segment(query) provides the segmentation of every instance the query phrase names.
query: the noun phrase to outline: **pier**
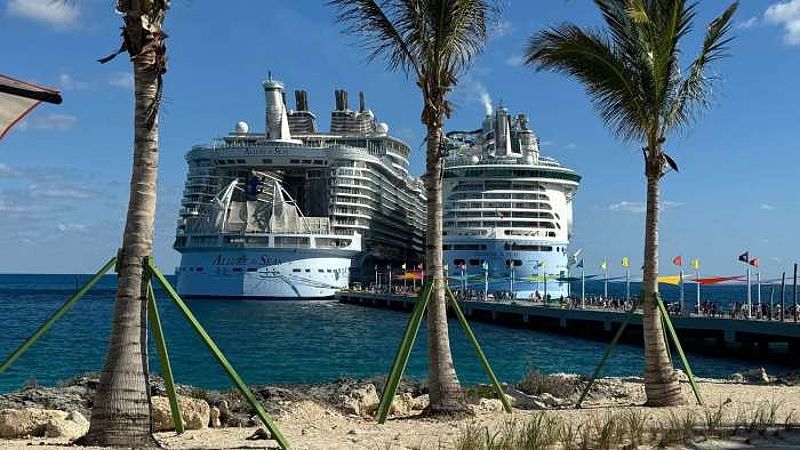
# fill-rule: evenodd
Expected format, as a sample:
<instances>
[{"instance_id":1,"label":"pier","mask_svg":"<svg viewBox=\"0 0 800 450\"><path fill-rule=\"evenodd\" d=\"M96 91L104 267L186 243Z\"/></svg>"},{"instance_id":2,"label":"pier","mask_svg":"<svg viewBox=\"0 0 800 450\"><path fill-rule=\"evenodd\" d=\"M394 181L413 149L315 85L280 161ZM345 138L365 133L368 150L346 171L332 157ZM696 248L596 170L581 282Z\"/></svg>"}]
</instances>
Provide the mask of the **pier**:
<instances>
[{"instance_id":1,"label":"pier","mask_svg":"<svg viewBox=\"0 0 800 450\"><path fill-rule=\"evenodd\" d=\"M784 321L750 320L712 317L670 315L683 346L692 351L716 355L758 360L776 360L782 364L793 365L800 362L800 323ZM628 313L623 311L588 308L569 308L521 300L487 301L459 300L468 319L518 328L524 328L575 336L591 339L609 341ZM366 291L341 291L335 296L340 303L404 311L411 311L415 300L412 296L375 293ZM622 337L623 342L642 345L641 314L635 314Z\"/></svg>"}]
</instances>

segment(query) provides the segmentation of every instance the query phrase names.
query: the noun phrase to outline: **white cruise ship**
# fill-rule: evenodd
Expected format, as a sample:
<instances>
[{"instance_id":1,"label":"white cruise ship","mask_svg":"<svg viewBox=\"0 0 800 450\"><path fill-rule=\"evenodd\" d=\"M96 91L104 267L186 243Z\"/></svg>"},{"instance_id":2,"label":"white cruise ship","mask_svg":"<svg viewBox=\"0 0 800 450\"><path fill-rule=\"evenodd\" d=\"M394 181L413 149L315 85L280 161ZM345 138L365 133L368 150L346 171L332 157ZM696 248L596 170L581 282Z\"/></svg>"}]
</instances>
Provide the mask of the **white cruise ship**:
<instances>
[{"instance_id":1,"label":"white cruise ship","mask_svg":"<svg viewBox=\"0 0 800 450\"><path fill-rule=\"evenodd\" d=\"M581 179L577 173L560 165L556 160L540 155L539 140L529 127L526 115L511 117L505 108L501 107L493 114L487 114L480 129L466 132L456 131L447 134L451 145L444 169L444 252L451 285L456 288L469 290L478 295L508 295L512 293L518 298L557 298L568 295L568 283L562 281L568 274L567 248L572 235L573 199Z\"/></svg>"},{"instance_id":2,"label":"white cruise ship","mask_svg":"<svg viewBox=\"0 0 800 450\"><path fill-rule=\"evenodd\" d=\"M265 133L250 132L247 124L239 121L235 131L208 145L195 146L185 155L189 167L174 247L181 253L181 262L176 274L178 291L188 297L288 299L310 299L329 298L352 281L374 281L376 270L422 261L425 215L424 187L421 181L408 173L410 146L388 134L388 125L377 121L372 111L366 109L363 93L359 94L359 109L350 111L346 91L336 91L330 132L318 132L315 115L309 110L306 91L295 91L296 110L286 108L284 86L271 78L262 82L266 98Z\"/></svg>"}]
</instances>

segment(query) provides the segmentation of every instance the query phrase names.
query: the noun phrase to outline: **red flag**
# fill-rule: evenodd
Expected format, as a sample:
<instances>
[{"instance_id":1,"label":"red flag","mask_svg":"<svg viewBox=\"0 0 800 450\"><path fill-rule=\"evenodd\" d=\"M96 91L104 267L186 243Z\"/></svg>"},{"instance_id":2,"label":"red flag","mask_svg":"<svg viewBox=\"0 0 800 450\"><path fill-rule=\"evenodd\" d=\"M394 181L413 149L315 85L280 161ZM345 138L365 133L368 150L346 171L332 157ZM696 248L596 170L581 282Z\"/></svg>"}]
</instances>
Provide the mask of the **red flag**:
<instances>
[{"instance_id":1,"label":"red flag","mask_svg":"<svg viewBox=\"0 0 800 450\"><path fill-rule=\"evenodd\" d=\"M749 264L757 268L758 268L760 263L759 258L753 258L753 259L749 261Z\"/></svg>"},{"instance_id":2,"label":"red flag","mask_svg":"<svg viewBox=\"0 0 800 450\"><path fill-rule=\"evenodd\" d=\"M679 267L683 265L683 261L681 256L677 256L673 258L673 264L674 264Z\"/></svg>"}]
</instances>

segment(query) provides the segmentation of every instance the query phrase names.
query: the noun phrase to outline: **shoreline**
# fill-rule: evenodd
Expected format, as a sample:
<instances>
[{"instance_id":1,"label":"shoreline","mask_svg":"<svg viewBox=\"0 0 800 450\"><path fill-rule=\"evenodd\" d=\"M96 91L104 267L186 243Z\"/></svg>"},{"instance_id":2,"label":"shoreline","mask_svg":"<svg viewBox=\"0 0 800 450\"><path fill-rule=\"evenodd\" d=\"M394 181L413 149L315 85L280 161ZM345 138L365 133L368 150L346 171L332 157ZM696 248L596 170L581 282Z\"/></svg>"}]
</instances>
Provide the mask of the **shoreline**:
<instances>
[{"instance_id":1,"label":"shoreline","mask_svg":"<svg viewBox=\"0 0 800 450\"><path fill-rule=\"evenodd\" d=\"M503 430L509 420L523 422L532 420L540 414L577 427L598 418L633 412L644 417L655 426L678 414L691 414L699 420L709 411L717 409L733 420L757 410L774 408L777 422L784 420L797 422L800 416L800 376L776 379L757 369L728 379L700 379L699 384L706 406L695 405L687 381L681 383L687 404L669 408L647 408L640 406L644 399L644 390L639 377L600 378L581 410L573 409L574 398L582 386L580 377L567 374L541 375L506 388L515 406L512 414L503 413L500 401L492 396L491 389L481 384L467 389L472 416L439 420L420 417L426 398L424 383L404 380L399 389L390 419L385 425L378 425L373 418L382 380L348 380L316 385L253 386L254 392L293 447L298 449L393 448L452 448L470 429L481 428L495 432ZM165 448L177 449L198 448L272 448L274 441L247 440L259 427L238 394L231 391L211 391L180 384L178 393L217 409L226 401L225 426L193 428L180 436L169 430L155 435ZM0 415L8 408L35 408L56 409L67 412L87 410L96 380L89 376L80 376L57 387L36 387L0 396ZM49 448L82 448L65 446L70 440L64 437L39 437L0 439L0 449L6 450L26 448L43 443ZM163 395L161 380L153 379L150 390L157 398ZM524 388L552 390L557 396L545 391L537 395L526 394L519 389Z\"/></svg>"}]
</instances>

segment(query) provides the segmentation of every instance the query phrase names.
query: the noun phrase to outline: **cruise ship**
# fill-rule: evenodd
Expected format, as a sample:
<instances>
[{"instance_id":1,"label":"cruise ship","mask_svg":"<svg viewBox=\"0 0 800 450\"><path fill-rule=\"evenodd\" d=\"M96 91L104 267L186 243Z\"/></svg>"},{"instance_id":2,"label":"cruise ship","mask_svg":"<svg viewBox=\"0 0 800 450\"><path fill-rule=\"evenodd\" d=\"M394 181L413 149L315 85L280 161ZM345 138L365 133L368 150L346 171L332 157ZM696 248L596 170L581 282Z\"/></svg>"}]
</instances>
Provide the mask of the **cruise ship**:
<instances>
[{"instance_id":1,"label":"cruise ship","mask_svg":"<svg viewBox=\"0 0 800 450\"><path fill-rule=\"evenodd\" d=\"M389 134L388 124L380 122L366 106L363 93L359 93L358 110L350 110L347 91L337 90L329 132L318 131L316 115L309 110L307 91L295 91L295 110L287 108L284 85L271 77L262 83L266 100L264 132L250 132L247 122L238 122L234 131L208 145L194 146L186 155L188 173L181 205L174 248L181 253L181 262L176 271L178 292L188 297L283 299L319 299L332 297L337 290L347 287L351 281L374 281L379 270L385 273L400 265L422 261L424 249L425 198L422 180L409 174L409 145Z\"/></svg>"},{"instance_id":2,"label":"cruise ship","mask_svg":"<svg viewBox=\"0 0 800 450\"><path fill-rule=\"evenodd\" d=\"M481 295L513 295L517 298L558 298L570 294L567 279L569 269L567 248L573 232L573 200L581 180L580 176L554 159L540 155L539 139L530 128L527 117L521 114L513 118L502 105L493 113L487 113L481 128L473 131L455 131L447 133L449 148L444 171L444 254L451 286Z\"/></svg>"}]
</instances>

